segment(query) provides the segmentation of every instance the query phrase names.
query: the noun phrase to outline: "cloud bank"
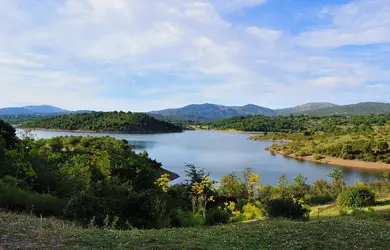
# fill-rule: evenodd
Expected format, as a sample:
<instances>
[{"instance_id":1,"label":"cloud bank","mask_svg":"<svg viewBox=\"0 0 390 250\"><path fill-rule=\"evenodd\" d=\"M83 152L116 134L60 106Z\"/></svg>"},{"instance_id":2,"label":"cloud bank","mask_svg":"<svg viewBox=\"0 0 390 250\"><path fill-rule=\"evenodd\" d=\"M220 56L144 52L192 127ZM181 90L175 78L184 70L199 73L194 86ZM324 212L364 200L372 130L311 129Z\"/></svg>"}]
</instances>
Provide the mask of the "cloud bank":
<instances>
[{"instance_id":1,"label":"cloud bank","mask_svg":"<svg viewBox=\"0 0 390 250\"><path fill-rule=\"evenodd\" d=\"M294 30L276 24L278 16L270 17L271 21L264 24L252 15L266 15L265 8L277 8L279 0L215 0L211 1L173 0L80 0L44 1L5 0L0 11L0 106L10 106L30 104L50 104L70 109L120 110L143 111L181 106L191 103L211 102L229 105L252 103L273 108L284 107L311 101L329 101L342 104L363 101L390 101L390 74L386 69L389 62L390 48L390 0L362 0L330 6L325 1L319 13L307 13L311 20L300 20ZM285 17L287 22L303 15L297 11ZM237 21L236 16L240 16L242 21Z\"/></svg>"}]
</instances>

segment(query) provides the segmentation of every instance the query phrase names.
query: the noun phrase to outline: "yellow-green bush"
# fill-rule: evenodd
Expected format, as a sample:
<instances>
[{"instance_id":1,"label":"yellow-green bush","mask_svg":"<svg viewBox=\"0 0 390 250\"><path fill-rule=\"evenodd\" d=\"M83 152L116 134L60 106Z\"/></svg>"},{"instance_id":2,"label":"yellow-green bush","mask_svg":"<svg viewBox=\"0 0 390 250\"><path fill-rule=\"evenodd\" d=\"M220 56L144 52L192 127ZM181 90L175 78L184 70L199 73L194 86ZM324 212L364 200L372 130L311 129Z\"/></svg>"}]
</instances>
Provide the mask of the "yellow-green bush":
<instances>
[{"instance_id":1,"label":"yellow-green bush","mask_svg":"<svg viewBox=\"0 0 390 250\"><path fill-rule=\"evenodd\" d=\"M366 187L356 186L358 187L353 187L341 193L338 197L337 202L340 207L363 207L375 205L376 201L375 200L375 194L367 188Z\"/></svg>"}]
</instances>

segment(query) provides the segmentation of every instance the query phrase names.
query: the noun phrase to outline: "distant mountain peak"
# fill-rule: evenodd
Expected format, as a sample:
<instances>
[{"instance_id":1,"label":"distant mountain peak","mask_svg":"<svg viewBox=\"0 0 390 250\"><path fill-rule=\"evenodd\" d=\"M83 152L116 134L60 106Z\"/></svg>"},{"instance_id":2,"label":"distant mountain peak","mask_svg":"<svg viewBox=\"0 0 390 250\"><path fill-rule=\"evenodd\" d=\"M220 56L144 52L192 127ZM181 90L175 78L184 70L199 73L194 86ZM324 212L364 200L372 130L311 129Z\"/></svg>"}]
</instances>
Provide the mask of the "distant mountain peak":
<instances>
[{"instance_id":1,"label":"distant mountain peak","mask_svg":"<svg viewBox=\"0 0 390 250\"><path fill-rule=\"evenodd\" d=\"M326 102L310 102L308 103L307 103L299 105L289 108L280 109L276 110L278 115L287 115L305 112L319 109L323 108L327 108L339 106L337 105L332 103Z\"/></svg>"},{"instance_id":2,"label":"distant mountain peak","mask_svg":"<svg viewBox=\"0 0 390 250\"><path fill-rule=\"evenodd\" d=\"M189 120L208 121L222 119L230 117L239 116L252 115L266 115L270 116L275 115L274 111L270 109L252 104L250 104L243 106L225 106L216 104L206 103L201 104L194 104L188 105L184 107L176 109L169 109L149 112L149 114L162 116L168 118L179 117L183 118L188 117Z\"/></svg>"},{"instance_id":3,"label":"distant mountain peak","mask_svg":"<svg viewBox=\"0 0 390 250\"><path fill-rule=\"evenodd\" d=\"M71 111L49 105L27 105L29 106L17 107L12 107L0 108L0 115L37 115L35 114L44 115L58 114L77 113L87 113L91 111L85 111L87 110L81 111Z\"/></svg>"}]
</instances>

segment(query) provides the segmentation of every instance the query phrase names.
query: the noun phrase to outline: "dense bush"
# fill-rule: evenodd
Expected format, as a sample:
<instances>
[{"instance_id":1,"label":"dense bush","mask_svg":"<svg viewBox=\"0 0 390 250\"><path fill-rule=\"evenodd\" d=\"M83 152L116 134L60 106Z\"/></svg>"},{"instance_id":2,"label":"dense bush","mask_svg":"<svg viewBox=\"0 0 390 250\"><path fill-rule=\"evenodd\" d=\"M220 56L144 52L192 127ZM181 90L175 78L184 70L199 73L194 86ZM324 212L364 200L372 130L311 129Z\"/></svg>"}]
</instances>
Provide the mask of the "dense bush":
<instances>
[{"instance_id":1,"label":"dense bush","mask_svg":"<svg viewBox=\"0 0 390 250\"><path fill-rule=\"evenodd\" d=\"M193 227L200 226L205 224L205 220L202 214L193 214L192 212L188 211L184 211L180 209L176 211L175 218L178 222L179 226L184 227Z\"/></svg>"},{"instance_id":2,"label":"dense bush","mask_svg":"<svg viewBox=\"0 0 390 250\"><path fill-rule=\"evenodd\" d=\"M205 220L205 224L211 226L213 225L224 224L228 223L229 219L230 219L231 215L229 212L222 210L218 208L214 208L207 211Z\"/></svg>"},{"instance_id":3,"label":"dense bush","mask_svg":"<svg viewBox=\"0 0 390 250\"><path fill-rule=\"evenodd\" d=\"M56 216L60 216L62 212L63 205L62 201L58 198L51 195L45 194L40 194L33 192L24 190L20 188L10 186L1 182L0 183L0 208L6 209L12 211L20 212L31 213L38 215L49 216L49 215Z\"/></svg>"},{"instance_id":4,"label":"dense bush","mask_svg":"<svg viewBox=\"0 0 390 250\"><path fill-rule=\"evenodd\" d=\"M321 160L321 155L319 154L314 154L313 157L314 160Z\"/></svg>"},{"instance_id":5,"label":"dense bush","mask_svg":"<svg viewBox=\"0 0 390 250\"><path fill-rule=\"evenodd\" d=\"M375 205L375 194L367 188L363 187L353 187L349 189L348 189L340 194L338 197L337 201L339 206L344 207L363 207Z\"/></svg>"},{"instance_id":6,"label":"dense bush","mask_svg":"<svg viewBox=\"0 0 390 250\"><path fill-rule=\"evenodd\" d=\"M335 201L335 198L333 196L329 195L314 195L316 196L311 196L308 201L309 204L312 205L322 205L331 203Z\"/></svg>"},{"instance_id":7,"label":"dense bush","mask_svg":"<svg viewBox=\"0 0 390 250\"><path fill-rule=\"evenodd\" d=\"M257 197L258 195L258 199L262 204L266 204L267 203L274 198L274 196L278 195L278 193L276 189L270 185L264 185L260 187L259 187L257 191L258 192Z\"/></svg>"},{"instance_id":8,"label":"dense bush","mask_svg":"<svg viewBox=\"0 0 390 250\"><path fill-rule=\"evenodd\" d=\"M280 199L276 199L272 200L266 204L266 213L270 218L274 218L279 217L297 220L305 220L309 219L310 209L307 208L298 202L288 198L278 198Z\"/></svg>"},{"instance_id":9,"label":"dense bush","mask_svg":"<svg viewBox=\"0 0 390 250\"><path fill-rule=\"evenodd\" d=\"M245 221L246 221L263 218L262 217L264 216L264 211L259 202L255 202L257 203L249 203L245 205L244 206L242 210L243 211L242 214Z\"/></svg>"},{"instance_id":10,"label":"dense bush","mask_svg":"<svg viewBox=\"0 0 390 250\"><path fill-rule=\"evenodd\" d=\"M2 138L2 143L4 143L4 147L7 148L13 147L17 142L18 140L15 133L15 128L9 124L0 119L0 138Z\"/></svg>"},{"instance_id":11,"label":"dense bush","mask_svg":"<svg viewBox=\"0 0 390 250\"><path fill-rule=\"evenodd\" d=\"M36 141L28 138L21 140L17 139L13 128L9 126L0 124L0 177L3 181L0 192L1 202L0 207L11 210L58 216L87 224L93 219L96 226L104 226L107 217L114 221L117 227L159 228L169 226L171 219L169 215L177 207L167 193L155 184L156 180L165 172L160 163L150 159L146 153L136 154L126 140L119 140L109 137L57 137L50 139L43 139Z\"/></svg>"}]
</instances>

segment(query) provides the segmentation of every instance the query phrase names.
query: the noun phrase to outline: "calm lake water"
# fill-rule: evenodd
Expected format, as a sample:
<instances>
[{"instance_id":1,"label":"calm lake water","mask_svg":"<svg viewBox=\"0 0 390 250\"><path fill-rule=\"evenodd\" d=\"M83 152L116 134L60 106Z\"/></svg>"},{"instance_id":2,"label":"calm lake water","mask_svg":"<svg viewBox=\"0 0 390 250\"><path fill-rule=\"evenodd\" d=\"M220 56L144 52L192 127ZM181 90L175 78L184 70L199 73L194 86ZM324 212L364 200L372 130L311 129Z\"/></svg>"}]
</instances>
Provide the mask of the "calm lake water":
<instances>
[{"instance_id":1,"label":"calm lake water","mask_svg":"<svg viewBox=\"0 0 390 250\"><path fill-rule=\"evenodd\" d=\"M248 167L253 168L255 172L261 176L261 184L267 184L276 185L280 176L285 173L290 181L300 173L307 177L310 183L321 178L326 178L325 175L330 172L334 167L329 165L298 161L278 155L273 155L264 149L274 143L270 142L252 141L247 139L251 134L245 134L229 133L209 131L187 131L183 133L165 134L151 134L145 135L125 134L87 133L40 131L33 131L36 138L49 138L57 136L68 136L72 135L79 136L104 136L108 135L118 139L127 139L137 152L145 150L149 153L150 157L162 163L164 168L177 173L182 177L174 182L180 182L184 180L185 172L184 163L193 164L200 168L205 168L213 179L218 180L223 176L232 172L239 172ZM367 181L372 180L378 177L380 173L347 168L343 168L345 178L348 183L353 183L357 180Z\"/></svg>"}]
</instances>

